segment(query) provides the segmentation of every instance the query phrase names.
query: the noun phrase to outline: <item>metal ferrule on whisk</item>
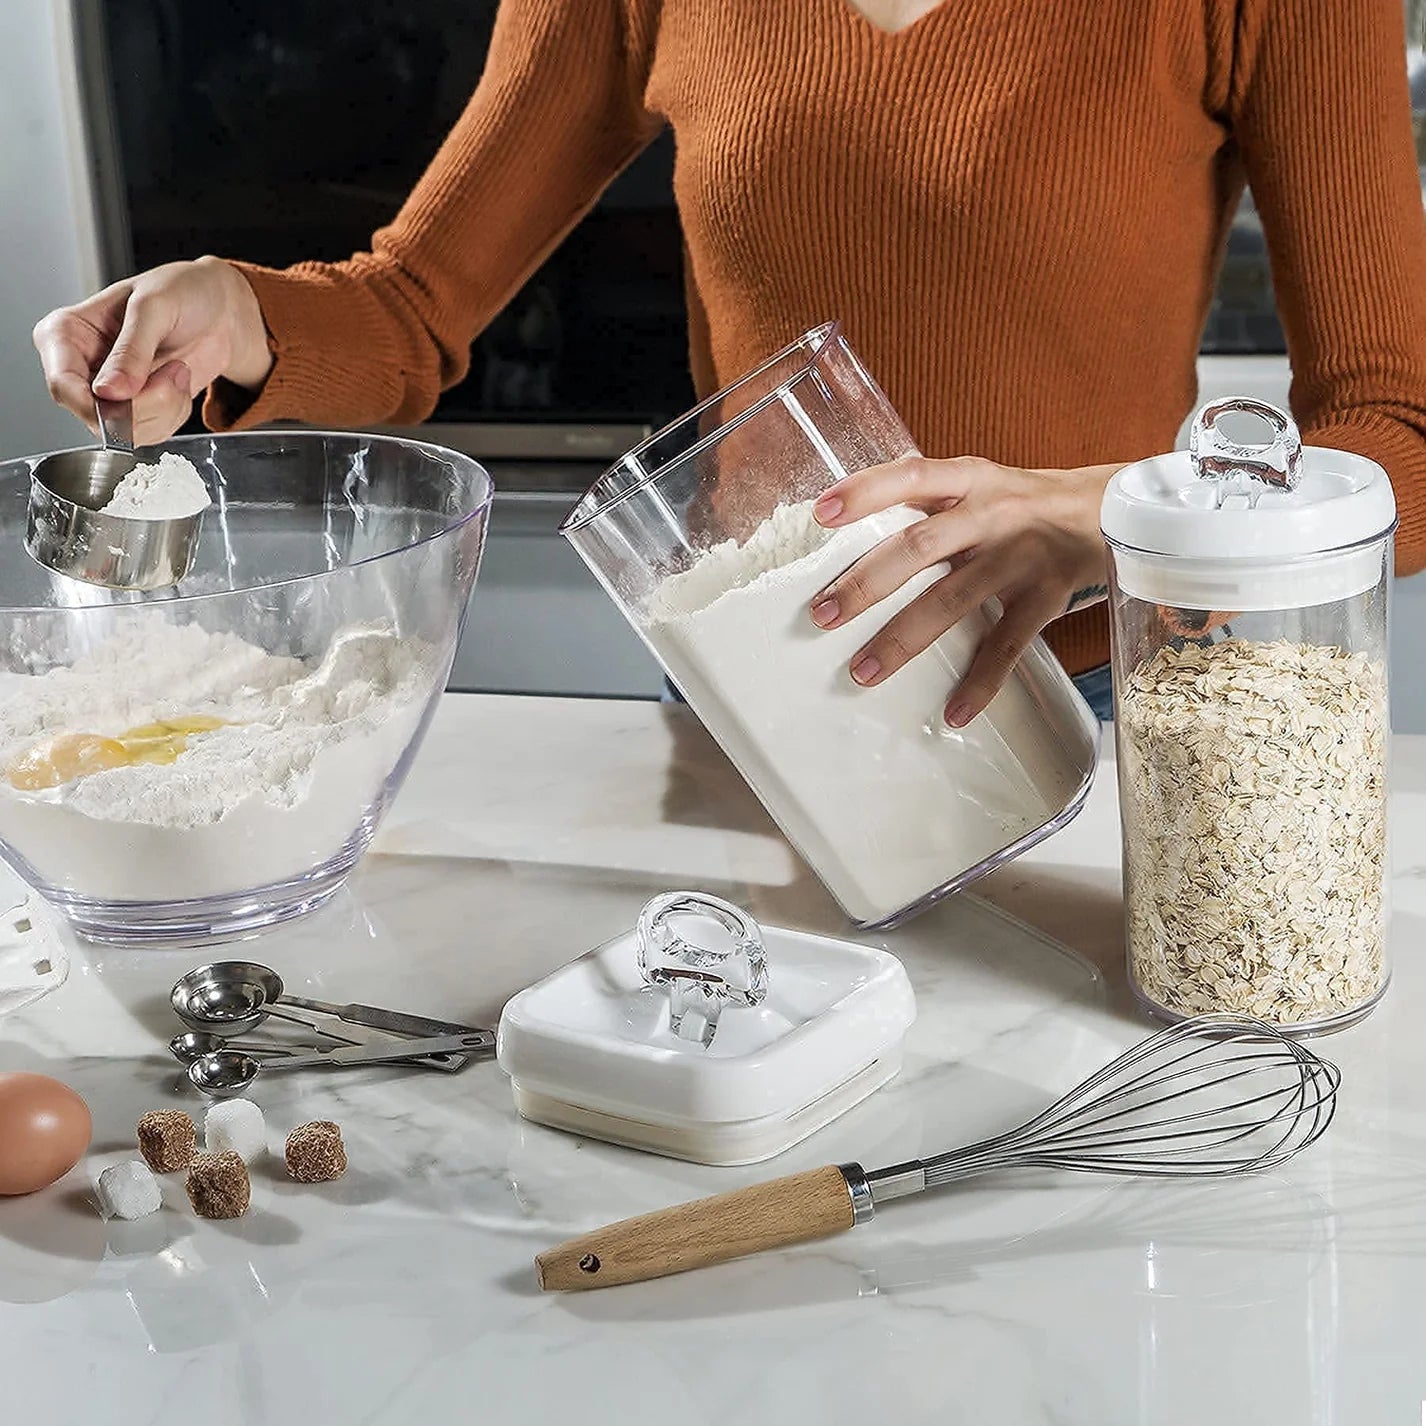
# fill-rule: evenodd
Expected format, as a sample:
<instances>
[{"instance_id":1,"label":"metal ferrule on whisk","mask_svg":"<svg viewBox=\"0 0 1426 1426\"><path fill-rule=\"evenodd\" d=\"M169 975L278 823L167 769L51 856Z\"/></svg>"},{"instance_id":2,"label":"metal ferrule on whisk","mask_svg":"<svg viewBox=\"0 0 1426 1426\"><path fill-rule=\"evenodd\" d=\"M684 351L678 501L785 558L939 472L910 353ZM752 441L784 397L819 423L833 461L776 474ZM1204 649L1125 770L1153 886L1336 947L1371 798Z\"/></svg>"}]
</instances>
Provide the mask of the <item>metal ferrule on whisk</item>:
<instances>
[{"instance_id":1,"label":"metal ferrule on whisk","mask_svg":"<svg viewBox=\"0 0 1426 1426\"><path fill-rule=\"evenodd\" d=\"M866 1223L873 1217L877 1206L885 1202L919 1193L927 1187L924 1165L919 1161L913 1161L867 1173L859 1163L840 1164L839 1169L846 1180L852 1203L854 1224Z\"/></svg>"}]
</instances>

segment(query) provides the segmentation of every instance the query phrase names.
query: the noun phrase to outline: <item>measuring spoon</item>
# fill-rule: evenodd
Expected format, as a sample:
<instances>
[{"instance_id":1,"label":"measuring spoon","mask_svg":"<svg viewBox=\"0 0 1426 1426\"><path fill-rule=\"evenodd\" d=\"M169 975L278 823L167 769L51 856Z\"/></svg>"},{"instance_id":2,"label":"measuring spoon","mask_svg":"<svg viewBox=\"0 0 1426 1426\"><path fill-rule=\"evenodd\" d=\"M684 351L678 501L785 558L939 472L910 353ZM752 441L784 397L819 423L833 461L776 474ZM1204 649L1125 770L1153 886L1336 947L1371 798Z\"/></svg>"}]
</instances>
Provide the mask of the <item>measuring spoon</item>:
<instances>
[{"instance_id":1,"label":"measuring spoon","mask_svg":"<svg viewBox=\"0 0 1426 1426\"><path fill-rule=\"evenodd\" d=\"M436 1021L360 1005L331 1006L324 1002L285 995L281 978L273 969L253 962L218 962L197 968L178 980L171 993L171 1005L189 1028L234 1035L255 1029L268 1016L300 1024L338 1043L386 1046L392 1043L391 1035L477 1034L479 1027ZM340 1019L344 1026L360 1026L336 1034L281 1006L299 1008ZM467 1063L464 1057L446 1057L427 1059L428 1067L457 1071ZM389 1032L379 1035L367 1033L373 1029Z\"/></svg>"},{"instance_id":2,"label":"measuring spoon","mask_svg":"<svg viewBox=\"0 0 1426 1426\"><path fill-rule=\"evenodd\" d=\"M234 1050L218 1050L198 1058L188 1066L187 1076L196 1089L212 1097L223 1097L243 1093L261 1074L309 1068L410 1062L411 1055L456 1054L494 1054L495 1036L491 1032L482 1031L469 1034L435 1037L410 1041L404 1048L384 1049L372 1046L350 1046L322 1052L265 1060Z\"/></svg>"},{"instance_id":3,"label":"measuring spoon","mask_svg":"<svg viewBox=\"0 0 1426 1426\"><path fill-rule=\"evenodd\" d=\"M299 1025L339 1044L357 1043L356 1037L348 1038L326 1030L305 1017L287 1012L267 1004L261 990L225 982L215 982L207 975L214 967L202 967L177 981L171 993L171 1005L181 1020L196 1031L218 1034L240 1034L256 1029L268 1017Z\"/></svg>"},{"instance_id":4,"label":"measuring spoon","mask_svg":"<svg viewBox=\"0 0 1426 1426\"><path fill-rule=\"evenodd\" d=\"M274 1008L279 1006L333 1016L343 1022L397 1034L424 1036L473 1033L481 1027L429 1018L356 1003L336 1004L286 993L281 977L273 969L253 962L217 962L190 972L174 987L173 1004L180 1017L195 1028L213 1028L222 1023L245 1029L249 1020L255 1025L262 1011L283 1018L295 1018Z\"/></svg>"},{"instance_id":5,"label":"measuring spoon","mask_svg":"<svg viewBox=\"0 0 1426 1426\"><path fill-rule=\"evenodd\" d=\"M269 1006L275 1003L290 1007L331 1015L344 1022L395 1033L425 1036L472 1033L481 1027L428 1018L356 1003L336 1004L287 993L279 975L270 968L252 963L224 962L208 967L210 971L261 989Z\"/></svg>"},{"instance_id":6,"label":"measuring spoon","mask_svg":"<svg viewBox=\"0 0 1426 1426\"><path fill-rule=\"evenodd\" d=\"M286 1056L314 1048L306 1045L289 1047L256 1041L243 1041L239 1039L231 1039L215 1034L197 1031L188 1031L173 1037L168 1047L175 1057L186 1065L210 1053L229 1050L246 1053L256 1057Z\"/></svg>"}]
</instances>

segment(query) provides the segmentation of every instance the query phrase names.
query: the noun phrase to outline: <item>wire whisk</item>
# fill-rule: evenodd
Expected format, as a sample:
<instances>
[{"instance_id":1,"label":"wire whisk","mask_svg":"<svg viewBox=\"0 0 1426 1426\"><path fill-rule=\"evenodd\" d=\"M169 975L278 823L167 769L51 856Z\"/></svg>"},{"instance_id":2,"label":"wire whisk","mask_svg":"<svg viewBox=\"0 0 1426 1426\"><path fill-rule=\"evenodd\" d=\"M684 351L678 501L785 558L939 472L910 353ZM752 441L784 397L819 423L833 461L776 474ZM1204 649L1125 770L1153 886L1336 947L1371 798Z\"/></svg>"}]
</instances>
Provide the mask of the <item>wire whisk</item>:
<instances>
[{"instance_id":1,"label":"wire whisk","mask_svg":"<svg viewBox=\"0 0 1426 1426\"><path fill-rule=\"evenodd\" d=\"M1338 1067L1264 1021L1230 1015L1205 1015L1182 1021L1134 1047L1080 1083L1049 1108L1016 1129L925 1161L926 1188L1001 1168L1038 1167L1164 1177L1232 1175L1278 1166L1318 1139L1332 1121L1341 1076Z\"/></svg>"},{"instance_id":2,"label":"wire whisk","mask_svg":"<svg viewBox=\"0 0 1426 1426\"><path fill-rule=\"evenodd\" d=\"M1257 1019L1218 1013L1181 1021L1127 1051L1077 1085L1047 1109L1015 1129L933 1157L866 1172L858 1163L830 1166L624 1221L567 1242L536 1259L541 1283L546 1289L567 1290L643 1280L838 1233L869 1220L882 1203L985 1173L1030 1167L1167 1178L1224 1177L1279 1166L1318 1139L1332 1122L1341 1075L1337 1067L1285 1033Z\"/></svg>"}]
</instances>

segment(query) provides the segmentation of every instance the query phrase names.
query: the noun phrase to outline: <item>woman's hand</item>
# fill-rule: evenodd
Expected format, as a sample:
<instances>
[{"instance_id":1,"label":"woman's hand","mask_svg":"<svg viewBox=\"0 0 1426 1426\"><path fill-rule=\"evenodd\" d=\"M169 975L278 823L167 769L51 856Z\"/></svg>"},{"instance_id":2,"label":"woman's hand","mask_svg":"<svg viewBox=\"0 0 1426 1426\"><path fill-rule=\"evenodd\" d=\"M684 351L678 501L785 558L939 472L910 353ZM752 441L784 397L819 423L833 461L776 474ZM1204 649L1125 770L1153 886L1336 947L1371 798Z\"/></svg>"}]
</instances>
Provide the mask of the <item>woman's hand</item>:
<instances>
[{"instance_id":1,"label":"woman's hand","mask_svg":"<svg viewBox=\"0 0 1426 1426\"><path fill-rule=\"evenodd\" d=\"M193 262L171 263L112 285L84 302L51 312L35 326L33 337L52 397L95 431L94 397L132 401L136 444L151 444L167 438L185 422L195 396L219 376L253 391L263 384L272 366L262 314L252 287L234 266L217 258L205 257Z\"/></svg>"},{"instance_id":2,"label":"woman's hand","mask_svg":"<svg viewBox=\"0 0 1426 1426\"><path fill-rule=\"evenodd\" d=\"M838 482L820 498L814 510L820 524L835 528L904 503L928 516L878 544L813 601L812 617L819 626L832 629L858 616L923 571L946 561L951 569L905 607L853 657L852 677L865 687L878 684L992 597L999 600L1004 613L982 642L964 678L949 700L944 715L950 726L963 726L984 710L1040 630L1057 617L1106 595L1106 553L1098 523L1103 492L1117 466L1048 471L1014 469L976 458L937 460L913 457L863 471Z\"/></svg>"}]
</instances>

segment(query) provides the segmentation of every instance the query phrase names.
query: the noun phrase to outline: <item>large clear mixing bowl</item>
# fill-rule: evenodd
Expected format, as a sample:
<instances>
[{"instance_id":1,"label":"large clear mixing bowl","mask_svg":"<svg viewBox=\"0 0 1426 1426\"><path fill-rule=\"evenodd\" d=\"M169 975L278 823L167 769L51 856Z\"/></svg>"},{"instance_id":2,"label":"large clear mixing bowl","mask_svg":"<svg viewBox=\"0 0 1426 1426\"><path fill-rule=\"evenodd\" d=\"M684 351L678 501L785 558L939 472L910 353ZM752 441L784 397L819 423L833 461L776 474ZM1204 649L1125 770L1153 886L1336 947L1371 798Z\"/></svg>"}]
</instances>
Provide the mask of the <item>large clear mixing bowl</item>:
<instances>
[{"instance_id":1,"label":"large clear mixing bowl","mask_svg":"<svg viewBox=\"0 0 1426 1426\"><path fill-rule=\"evenodd\" d=\"M0 463L0 537L11 554L0 566L0 855L89 939L117 943L192 943L243 935L311 910L335 893L364 852L410 766L449 673L481 555L492 494L491 479L476 461L436 446L377 436L285 430L176 440L167 447L192 460L213 493L191 575L175 590L141 594L98 588L43 569L25 554L24 539L33 457Z\"/></svg>"}]
</instances>

